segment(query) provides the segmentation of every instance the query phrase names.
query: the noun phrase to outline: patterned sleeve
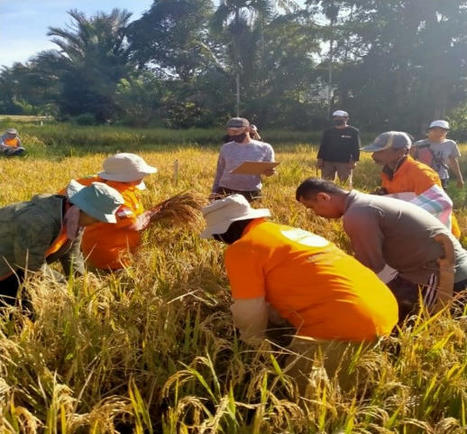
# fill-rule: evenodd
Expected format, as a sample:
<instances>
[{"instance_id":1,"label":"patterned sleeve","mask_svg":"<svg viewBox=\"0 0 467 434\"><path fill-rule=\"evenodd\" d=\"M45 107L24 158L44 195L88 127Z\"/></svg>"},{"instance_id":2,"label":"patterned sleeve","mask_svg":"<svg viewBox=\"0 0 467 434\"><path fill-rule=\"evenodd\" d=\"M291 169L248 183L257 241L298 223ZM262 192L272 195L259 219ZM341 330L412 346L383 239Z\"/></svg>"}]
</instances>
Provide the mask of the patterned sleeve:
<instances>
[{"instance_id":1,"label":"patterned sleeve","mask_svg":"<svg viewBox=\"0 0 467 434\"><path fill-rule=\"evenodd\" d=\"M437 185L434 185L418 195L412 200L410 202L424 209L436 217L447 227L451 230L451 222L453 206L453 202L452 201L442 188Z\"/></svg>"}]
</instances>

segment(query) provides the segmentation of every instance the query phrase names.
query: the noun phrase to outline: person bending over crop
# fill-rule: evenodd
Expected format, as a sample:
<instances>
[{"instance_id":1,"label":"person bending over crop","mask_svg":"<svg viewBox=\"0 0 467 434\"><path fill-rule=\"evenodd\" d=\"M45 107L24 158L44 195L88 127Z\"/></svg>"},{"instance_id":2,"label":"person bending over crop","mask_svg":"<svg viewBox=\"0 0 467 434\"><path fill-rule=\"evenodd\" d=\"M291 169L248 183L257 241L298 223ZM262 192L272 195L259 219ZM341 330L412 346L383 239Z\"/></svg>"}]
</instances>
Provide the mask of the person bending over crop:
<instances>
[{"instance_id":1,"label":"person bending over crop","mask_svg":"<svg viewBox=\"0 0 467 434\"><path fill-rule=\"evenodd\" d=\"M388 131L377 136L373 143L360 149L364 152L372 152L372 157L375 162L383 167L381 174L382 186L376 193L384 195L389 194L397 198L409 201L428 211L435 216L450 229L456 238L460 238L460 230L453 212L453 203L442 187L441 181L437 173L431 168L424 164L414 160L409 154L413 142L407 133L396 131Z\"/></svg>"},{"instance_id":2,"label":"person bending over crop","mask_svg":"<svg viewBox=\"0 0 467 434\"><path fill-rule=\"evenodd\" d=\"M147 164L142 157L131 153L119 153L107 158L103 163L103 170L95 176L78 179L81 184L90 185L96 181L104 183L120 192L124 200L124 204L119 207L116 214L116 224L110 224L103 222L94 225L84 230L81 248L87 262L96 268L110 270L117 270L130 263L130 253L134 253L141 243L141 232L149 224L150 218L149 212L145 212L140 195L140 191L146 188L142 179L148 175L156 173L158 169Z\"/></svg>"},{"instance_id":3,"label":"person bending over crop","mask_svg":"<svg viewBox=\"0 0 467 434\"><path fill-rule=\"evenodd\" d=\"M81 228L89 227L98 222L105 222L111 224L116 222L115 212L124 201L119 192L102 183L95 183L86 187L72 180L67 188L67 196L59 195L37 195L27 202L16 203L0 209L0 305L14 304L18 289L27 272L35 272L47 267L49 263L60 260L66 275L71 273L82 274L84 270L82 256L79 249Z\"/></svg>"},{"instance_id":4,"label":"person bending over crop","mask_svg":"<svg viewBox=\"0 0 467 434\"><path fill-rule=\"evenodd\" d=\"M8 128L5 132L0 139L0 154L7 156L16 156L24 154L26 150L22 147L20 138L18 132L15 128Z\"/></svg>"},{"instance_id":5,"label":"person bending over crop","mask_svg":"<svg viewBox=\"0 0 467 434\"><path fill-rule=\"evenodd\" d=\"M268 162L274 162L274 151L271 145L251 138L251 129L249 121L244 118L231 118L227 124L227 136L229 141L222 146L218 159L216 173L212 188L211 198L218 198L229 194L238 193L243 195L250 201L260 197L262 185L260 175L238 174L231 173L231 171L239 166L245 161ZM262 175L267 176L271 176L275 173L275 169L267 169Z\"/></svg>"},{"instance_id":6,"label":"person bending over crop","mask_svg":"<svg viewBox=\"0 0 467 434\"><path fill-rule=\"evenodd\" d=\"M231 309L235 326L239 329L241 339L251 344L258 344L265 338L268 321L278 316L294 326L297 335L315 338L325 347L332 342L371 342L382 336L390 334L397 321L398 315L397 302L389 289L373 272L324 238L297 228L274 223L266 220L270 213L268 209L253 209L243 196L236 194L214 202L202 210L207 225L200 237L216 239L228 245L225 254L225 265L230 284L233 302Z\"/></svg>"},{"instance_id":7,"label":"person bending over crop","mask_svg":"<svg viewBox=\"0 0 467 434\"><path fill-rule=\"evenodd\" d=\"M361 263L370 268L392 289L399 303L400 321L417 310L420 289L425 304L429 309L438 310L451 301L453 296L466 289L467 281L467 253L460 244L440 221L426 211L413 204L398 199L361 193L354 190L346 191L330 181L308 178L296 189L296 199L320 216L330 219L343 218L344 229L349 237L356 257Z\"/></svg>"}]
</instances>

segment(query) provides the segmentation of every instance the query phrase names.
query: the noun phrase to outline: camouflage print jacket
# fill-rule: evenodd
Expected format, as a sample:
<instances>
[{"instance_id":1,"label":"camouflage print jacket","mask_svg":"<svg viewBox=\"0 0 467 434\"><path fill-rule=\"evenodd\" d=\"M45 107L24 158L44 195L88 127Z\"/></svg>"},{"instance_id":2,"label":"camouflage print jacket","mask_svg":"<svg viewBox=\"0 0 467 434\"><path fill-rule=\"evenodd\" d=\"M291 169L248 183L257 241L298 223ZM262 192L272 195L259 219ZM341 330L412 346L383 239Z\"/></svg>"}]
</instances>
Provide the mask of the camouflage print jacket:
<instances>
[{"instance_id":1,"label":"camouflage print jacket","mask_svg":"<svg viewBox=\"0 0 467 434\"><path fill-rule=\"evenodd\" d=\"M63 225L64 206L66 197L58 195L37 195L27 202L15 203L0 209L0 279L18 269L26 269L32 271L37 271L48 263L60 260L66 275L70 274L72 264L75 273L80 274L84 273L84 263L80 248L81 237L76 238L73 242L68 240L57 252L46 258L46 252L60 233Z\"/></svg>"}]
</instances>

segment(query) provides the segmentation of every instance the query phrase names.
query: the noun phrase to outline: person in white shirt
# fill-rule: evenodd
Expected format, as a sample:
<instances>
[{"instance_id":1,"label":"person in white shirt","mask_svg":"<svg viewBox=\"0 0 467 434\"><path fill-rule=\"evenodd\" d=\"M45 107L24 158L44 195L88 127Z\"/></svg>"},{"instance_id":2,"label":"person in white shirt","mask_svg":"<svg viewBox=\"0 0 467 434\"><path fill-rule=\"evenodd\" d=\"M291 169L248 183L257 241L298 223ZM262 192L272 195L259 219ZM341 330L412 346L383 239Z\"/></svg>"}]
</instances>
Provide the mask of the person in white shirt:
<instances>
[{"instance_id":1,"label":"person in white shirt","mask_svg":"<svg viewBox=\"0 0 467 434\"><path fill-rule=\"evenodd\" d=\"M414 158L430 166L439 174L443 187L445 190L449 182L449 168L453 171L457 181L457 188L463 188L464 182L460 168L458 159L461 155L458 147L455 141L446 138L449 130L449 123L444 120L436 120L430 123L426 139L415 142L412 149L411 153Z\"/></svg>"}]
</instances>

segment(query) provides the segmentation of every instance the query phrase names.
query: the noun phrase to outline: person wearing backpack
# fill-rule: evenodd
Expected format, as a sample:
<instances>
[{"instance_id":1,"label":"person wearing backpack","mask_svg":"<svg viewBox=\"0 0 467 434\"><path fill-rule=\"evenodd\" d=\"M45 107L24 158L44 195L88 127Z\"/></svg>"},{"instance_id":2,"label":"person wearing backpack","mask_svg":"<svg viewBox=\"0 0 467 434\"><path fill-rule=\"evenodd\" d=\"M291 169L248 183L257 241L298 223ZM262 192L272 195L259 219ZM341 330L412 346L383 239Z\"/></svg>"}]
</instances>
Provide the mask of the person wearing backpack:
<instances>
[{"instance_id":1,"label":"person wearing backpack","mask_svg":"<svg viewBox=\"0 0 467 434\"><path fill-rule=\"evenodd\" d=\"M415 159L431 167L438 173L442 183L443 188L446 189L449 182L449 168L453 171L457 179L457 188L463 188L464 182L460 168L458 159L461 155L458 147L455 141L446 138L449 130L449 123L444 120L436 120L430 123L426 139L415 142L412 149L411 154Z\"/></svg>"}]
</instances>

